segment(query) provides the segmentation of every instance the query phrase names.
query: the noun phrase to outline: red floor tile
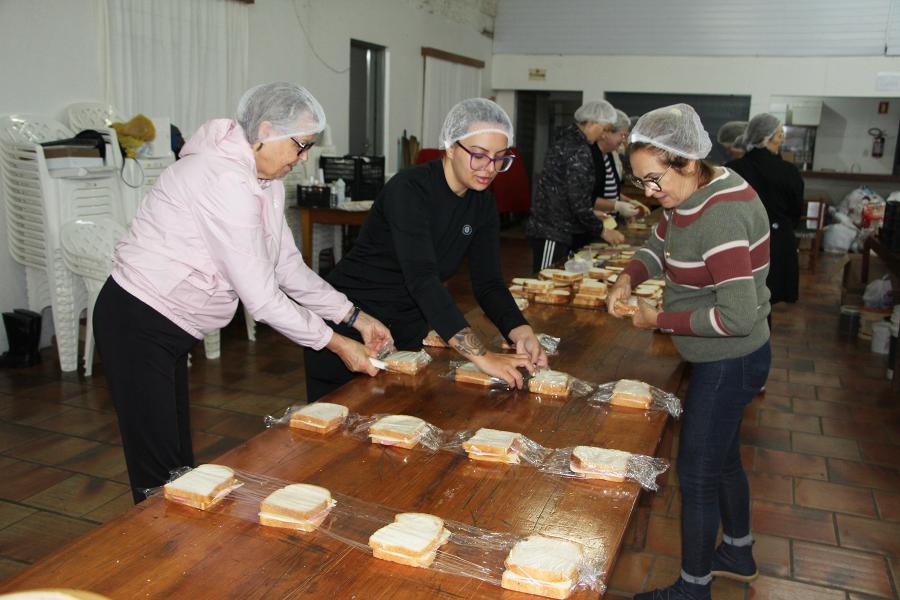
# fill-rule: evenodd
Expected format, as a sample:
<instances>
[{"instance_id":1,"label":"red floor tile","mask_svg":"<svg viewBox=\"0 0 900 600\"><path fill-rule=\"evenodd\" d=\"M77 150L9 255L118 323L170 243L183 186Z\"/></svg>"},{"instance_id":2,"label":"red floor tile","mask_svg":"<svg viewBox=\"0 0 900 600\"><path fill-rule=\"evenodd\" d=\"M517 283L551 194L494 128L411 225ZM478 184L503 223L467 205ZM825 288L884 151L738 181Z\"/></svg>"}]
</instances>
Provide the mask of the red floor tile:
<instances>
[{"instance_id":1,"label":"red floor tile","mask_svg":"<svg viewBox=\"0 0 900 600\"><path fill-rule=\"evenodd\" d=\"M828 467L828 479L833 482L871 487L875 489L900 492L900 474L894 469L887 467L833 458L827 459Z\"/></svg>"},{"instance_id":2,"label":"red floor tile","mask_svg":"<svg viewBox=\"0 0 900 600\"><path fill-rule=\"evenodd\" d=\"M900 494L886 492L875 490L874 494L881 518L890 521L900 521Z\"/></svg>"},{"instance_id":3,"label":"red floor tile","mask_svg":"<svg viewBox=\"0 0 900 600\"><path fill-rule=\"evenodd\" d=\"M796 541L793 546L794 570L794 577L799 580L831 587L836 587L868 593L889 599L893 592L887 563L884 557L879 555Z\"/></svg>"},{"instance_id":4,"label":"red floor tile","mask_svg":"<svg viewBox=\"0 0 900 600\"><path fill-rule=\"evenodd\" d=\"M863 550L885 554L900 555L900 524L839 514L835 517L842 547Z\"/></svg>"},{"instance_id":5,"label":"red floor tile","mask_svg":"<svg viewBox=\"0 0 900 600\"><path fill-rule=\"evenodd\" d=\"M845 600L846 595L843 591L810 584L795 582L790 580L761 576L749 587L748 600Z\"/></svg>"},{"instance_id":6,"label":"red floor tile","mask_svg":"<svg viewBox=\"0 0 900 600\"><path fill-rule=\"evenodd\" d=\"M855 440L797 432L791 432L792 450L795 452L813 454L820 456L840 458L852 460L858 460L860 456L858 444Z\"/></svg>"},{"instance_id":7,"label":"red floor tile","mask_svg":"<svg viewBox=\"0 0 900 600\"><path fill-rule=\"evenodd\" d=\"M762 449L757 450L754 470L761 473L777 474L825 480L827 476L826 460L822 457L796 453Z\"/></svg>"},{"instance_id":8,"label":"red floor tile","mask_svg":"<svg viewBox=\"0 0 900 600\"><path fill-rule=\"evenodd\" d=\"M754 501L752 511L752 530L776 536L788 536L792 538L833 544L837 543L834 530L832 513L823 511L760 501Z\"/></svg>"},{"instance_id":9,"label":"red floor tile","mask_svg":"<svg viewBox=\"0 0 900 600\"><path fill-rule=\"evenodd\" d=\"M807 507L872 517L876 516L873 498L870 489L799 478L795 482L795 500L798 505Z\"/></svg>"},{"instance_id":10,"label":"red floor tile","mask_svg":"<svg viewBox=\"0 0 900 600\"><path fill-rule=\"evenodd\" d=\"M821 434L820 418L816 416L795 414L776 410L770 410L762 409L759 413L759 425L768 427L815 434Z\"/></svg>"},{"instance_id":11,"label":"red floor tile","mask_svg":"<svg viewBox=\"0 0 900 600\"><path fill-rule=\"evenodd\" d=\"M756 499L788 504L793 503L793 487L792 478L787 476L749 471L747 476L750 487L752 499Z\"/></svg>"}]
</instances>

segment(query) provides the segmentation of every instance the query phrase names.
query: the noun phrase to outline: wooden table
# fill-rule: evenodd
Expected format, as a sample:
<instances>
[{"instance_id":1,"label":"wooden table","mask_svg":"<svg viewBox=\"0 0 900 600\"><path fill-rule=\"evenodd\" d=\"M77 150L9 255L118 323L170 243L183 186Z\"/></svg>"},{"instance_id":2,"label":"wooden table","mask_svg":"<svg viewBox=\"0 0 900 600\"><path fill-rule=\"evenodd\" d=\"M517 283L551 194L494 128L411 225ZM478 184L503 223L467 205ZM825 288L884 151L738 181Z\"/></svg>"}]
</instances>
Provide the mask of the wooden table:
<instances>
[{"instance_id":1,"label":"wooden table","mask_svg":"<svg viewBox=\"0 0 900 600\"><path fill-rule=\"evenodd\" d=\"M362 225L368 215L368 211L353 211L331 208L301 207L301 254L309 266L313 267L312 249L313 245L313 224L344 225Z\"/></svg>"},{"instance_id":2,"label":"wooden table","mask_svg":"<svg viewBox=\"0 0 900 600\"><path fill-rule=\"evenodd\" d=\"M154 497L0 584L0 591L44 587L83 588L118 599L145 598L463 598L535 599L474 579L384 562L318 533L293 534L220 514L201 512ZM308 482L401 511L421 511L491 530L525 535L538 532L579 540L607 572L611 569L641 493L637 484L584 481L540 474L531 467L469 461L465 456L442 451L435 454L376 446L342 433L324 437L276 425L219 458L216 463L297 482ZM597 445L654 455L670 418L665 412L590 406L584 398L554 399L521 392L489 391L479 386L456 384L441 377L456 354L449 350L430 350L435 359L424 375L414 377L384 373L375 378L358 378L326 398L364 414L397 413L416 415L448 431L487 427L519 431L546 447ZM599 311L535 305L525 310L536 331L561 336L560 354L552 363L575 376L599 383L623 377L640 378L665 389L675 390L682 376L682 364L668 337L638 330ZM490 340L496 333L475 310L469 321ZM582 590L571 598L596 598L598 594Z\"/></svg>"},{"instance_id":3,"label":"wooden table","mask_svg":"<svg viewBox=\"0 0 900 600\"><path fill-rule=\"evenodd\" d=\"M868 284L869 273L870 251L874 251L885 263L888 269L895 278L900 278L900 253L893 252L882 244L875 235L870 235L865 240L862 254L861 277L861 281L863 285ZM894 373L891 386L894 391L900 390L900 351L898 351L895 358ZM895 291L895 298L898 296Z\"/></svg>"}]
</instances>

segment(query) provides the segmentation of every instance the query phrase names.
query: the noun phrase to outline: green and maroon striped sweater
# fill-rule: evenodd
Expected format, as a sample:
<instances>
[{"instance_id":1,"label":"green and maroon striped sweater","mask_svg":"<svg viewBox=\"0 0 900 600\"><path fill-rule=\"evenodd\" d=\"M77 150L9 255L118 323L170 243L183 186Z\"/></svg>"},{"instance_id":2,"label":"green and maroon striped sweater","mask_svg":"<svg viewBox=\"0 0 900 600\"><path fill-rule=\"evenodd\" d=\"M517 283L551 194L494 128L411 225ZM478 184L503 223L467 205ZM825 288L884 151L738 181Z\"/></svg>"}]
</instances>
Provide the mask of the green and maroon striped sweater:
<instances>
[{"instance_id":1,"label":"green and maroon striped sweater","mask_svg":"<svg viewBox=\"0 0 900 600\"><path fill-rule=\"evenodd\" d=\"M659 329L673 333L674 343L684 358L691 362L708 362L739 357L750 353L762 346L769 337L767 318L770 312L769 293L766 283L769 266L769 223L765 209L753 188L733 171L724 168L710 183L697 191L678 208L666 210L648 240L625 269L634 286L647 279L665 275L664 311L659 316Z\"/></svg>"}]
</instances>

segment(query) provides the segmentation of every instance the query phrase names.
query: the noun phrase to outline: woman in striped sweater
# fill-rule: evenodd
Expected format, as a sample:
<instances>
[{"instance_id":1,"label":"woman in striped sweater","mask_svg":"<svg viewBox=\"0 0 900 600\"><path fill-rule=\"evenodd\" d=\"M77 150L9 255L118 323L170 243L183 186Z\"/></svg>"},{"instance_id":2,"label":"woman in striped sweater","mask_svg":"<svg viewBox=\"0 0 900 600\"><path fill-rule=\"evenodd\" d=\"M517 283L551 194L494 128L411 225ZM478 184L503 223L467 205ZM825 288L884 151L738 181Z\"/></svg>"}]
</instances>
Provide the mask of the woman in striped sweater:
<instances>
[{"instance_id":1,"label":"woman in striped sweater","mask_svg":"<svg viewBox=\"0 0 900 600\"><path fill-rule=\"evenodd\" d=\"M714 575L750 582L758 574L751 549L749 485L741 463L739 438L743 409L765 384L771 360L767 319L770 309L766 277L769 267L769 226L765 209L752 187L732 171L703 162L712 145L695 111L689 105L679 104L648 112L637 123L630 138L629 156L635 184L660 203L665 211L647 243L637 253L609 293L610 312L617 317L617 303L630 297L632 287L647 279L666 276L663 311L643 304L632 320L637 327L670 332L680 353L692 366L680 439L677 468L682 500L681 532L682 566L680 578L670 587L637 595L638 600L710 600L710 583ZM723 528L723 544L714 547L720 522Z\"/></svg>"}]
</instances>

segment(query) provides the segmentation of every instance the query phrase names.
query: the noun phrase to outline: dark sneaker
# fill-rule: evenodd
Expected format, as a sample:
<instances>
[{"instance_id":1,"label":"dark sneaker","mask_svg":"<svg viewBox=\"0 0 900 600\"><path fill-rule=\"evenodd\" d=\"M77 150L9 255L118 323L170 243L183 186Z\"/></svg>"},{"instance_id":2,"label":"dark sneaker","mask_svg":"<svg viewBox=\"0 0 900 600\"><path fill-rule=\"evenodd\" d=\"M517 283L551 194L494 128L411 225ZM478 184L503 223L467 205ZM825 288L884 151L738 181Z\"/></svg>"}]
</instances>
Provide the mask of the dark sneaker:
<instances>
[{"instance_id":1,"label":"dark sneaker","mask_svg":"<svg viewBox=\"0 0 900 600\"><path fill-rule=\"evenodd\" d=\"M756 579L759 574L758 568L752 555L752 545L739 547L723 542L716 550L712 562L712 575L744 582L750 582Z\"/></svg>"},{"instance_id":2,"label":"dark sneaker","mask_svg":"<svg viewBox=\"0 0 900 600\"><path fill-rule=\"evenodd\" d=\"M637 594L633 598L633 600L712 600L710 585L698 585L685 582L683 579L679 578L676 582L667 588L654 590Z\"/></svg>"}]
</instances>

